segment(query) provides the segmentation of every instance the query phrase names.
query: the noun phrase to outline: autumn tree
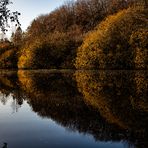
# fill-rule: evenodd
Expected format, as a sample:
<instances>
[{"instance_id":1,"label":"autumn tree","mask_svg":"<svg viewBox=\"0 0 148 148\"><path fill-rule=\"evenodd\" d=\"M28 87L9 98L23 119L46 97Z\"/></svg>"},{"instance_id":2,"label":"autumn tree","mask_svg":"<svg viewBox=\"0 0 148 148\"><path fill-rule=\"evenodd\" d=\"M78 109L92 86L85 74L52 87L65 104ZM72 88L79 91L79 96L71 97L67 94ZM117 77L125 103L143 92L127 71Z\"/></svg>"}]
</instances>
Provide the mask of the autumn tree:
<instances>
[{"instance_id":1,"label":"autumn tree","mask_svg":"<svg viewBox=\"0 0 148 148\"><path fill-rule=\"evenodd\" d=\"M21 27L19 26L13 34L12 32L11 40L14 45L14 46L19 47L21 46L23 37L23 33Z\"/></svg>"},{"instance_id":2,"label":"autumn tree","mask_svg":"<svg viewBox=\"0 0 148 148\"><path fill-rule=\"evenodd\" d=\"M141 7L137 6L139 7L125 9L119 12L118 13L108 17L97 26L95 30L89 33L84 40L82 46L78 48L76 62L76 68L81 69L133 69L137 67L142 68L146 67L148 57L147 50L147 28L148 24L147 15L147 9L145 9L142 5ZM139 63L139 66L134 65Z\"/></svg>"},{"instance_id":3,"label":"autumn tree","mask_svg":"<svg viewBox=\"0 0 148 148\"><path fill-rule=\"evenodd\" d=\"M116 16L112 16L112 19L109 19L108 16L120 12L121 10L125 12L129 7L133 7L138 2L143 3L144 0L78 0L74 1L70 1L66 2L61 6L48 14L44 15L41 15L34 19L26 31L25 38L23 34L23 44L21 46L18 63L18 67L21 68L74 68L74 62L77 54L81 63L78 64L84 64L86 63L91 65L98 65L97 63L98 61L105 66L108 63L118 63L118 66L123 65L127 67L131 66L127 60L131 58L130 51L126 52L120 54L120 50L129 48L125 48L133 45L129 45L128 40L120 42L119 33L123 33L124 37L129 39L129 34L125 32L128 31L128 27L124 29L121 25L130 26L129 31L131 34L131 27L129 19L122 12ZM91 34L88 38L88 41L85 41L84 37L93 30L98 30L98 24L102 24L102 28L99 32L103 35L98 34L94 35L96 41L98 41L97 38L101 38L101 36L106 36L100 40L99 45L106 45L98 51L95 49L98 48L98 45L91 48L92 43L88 48L87 46L92 38ZM14 44L19 44L15 41L19 38L20 33L18 29L16 33L16 39L13 34L14 40ZM80 45L82 45L79 49L84 45L85 52L83 54L83 50L77 50ZM116 57L113 53L115 49L119 50ZM111 22L102 23L107 18ZM121 21L123 16L125 21L120 23L120 19ZM137 14L133 11L135 18ZM98 60L98 55L102 56ZM85 43L82 46L83 39ZM79 56L81 51L82 56L83 57ZM137 24L136 20L134 24ZM121 27L124 30L120 30ZM126 22L127 18L128 22ZM119 43L119 45L115 44ZM97 58L97 62L95 61ZM106 63L103 62L106 61Z\"/></svg>"}]
</instances>

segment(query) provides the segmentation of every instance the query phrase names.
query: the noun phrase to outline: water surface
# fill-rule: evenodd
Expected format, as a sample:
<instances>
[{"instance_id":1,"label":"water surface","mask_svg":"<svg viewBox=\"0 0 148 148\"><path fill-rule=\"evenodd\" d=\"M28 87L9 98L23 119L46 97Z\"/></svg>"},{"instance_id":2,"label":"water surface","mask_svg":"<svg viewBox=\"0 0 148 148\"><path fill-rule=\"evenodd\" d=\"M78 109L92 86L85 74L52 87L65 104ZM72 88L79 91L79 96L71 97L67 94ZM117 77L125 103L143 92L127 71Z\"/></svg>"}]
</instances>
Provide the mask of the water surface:
<instances>
[{"instance_id":1,"label":"water surface","mask_svg":"<svg viewBox=\"0 0 148 148\"><path fill-rule=\"evenodd\" d=\"M148 147L148 107L147 88L148 84L147 79L148 75L148 71L72 71L64 70L58 71L54 70L30 71L1 71L0 72L0 147L7 146L10 148L73 148L122 148L144 148Z\"/></svg>"}]
</instances>

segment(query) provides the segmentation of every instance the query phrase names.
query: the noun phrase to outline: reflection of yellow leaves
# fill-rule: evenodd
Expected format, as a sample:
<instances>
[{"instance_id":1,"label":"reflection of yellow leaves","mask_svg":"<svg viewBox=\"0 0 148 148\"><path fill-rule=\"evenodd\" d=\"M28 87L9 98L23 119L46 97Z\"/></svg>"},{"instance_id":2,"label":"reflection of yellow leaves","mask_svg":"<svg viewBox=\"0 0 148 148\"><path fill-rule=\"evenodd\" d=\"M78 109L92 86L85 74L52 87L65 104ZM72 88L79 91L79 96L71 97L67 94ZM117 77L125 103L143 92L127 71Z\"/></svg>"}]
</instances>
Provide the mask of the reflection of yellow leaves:
<instances>
[{"instance_id":1,"label":"reflection of yellow leaves","mask_svg":"<svg viewBox=\"0 0 148 148\"><path fill-rule=\"evenodd\" d=\"M135 77L134 81L135 79L136 91L136 95L135 97L131 97L131 100L133 107L141 110L141 109L147 112L148 112L148 102L147 97L148 85L147 76L147 72L143 71L139 71L141 72L137 72L135 75Z\"/></svg>"},{"instance_id":2,"label":"reflection of yellow leaves","mask_svg":"<svg viewBox=\"0 0 148 148\"><path fill-rule=\"evenodd\" d=\"M30 91L33 91L33 83L34 85L33 80L31 76L31 71L27 71L19 70L18 73L18 77L21 84L21 88L22 86L24 90L32 92Z\"/></svg>"},{"instance_id":3,"label":"reflection of yellow leaves","mask_svg":"<svg viewBox=\"0 0 148 148\"><path fill-rule=\"evenodd\" d=\"M103 91L104 84L105 83L101 80L100 79L101 78L102 79L102 75L104 78L104 72L99 72L99 73L101 77L99 77L99 74L97 80L95 80L95 78L92 73L86 72L76 72L76 78L78 87L80 91L84 96L85 103L92 106L98 110L100 110L99 111L103 117L105 117L107 121L118 124L119 126L123 128L127 128L127 126L119 119L118 118L112 111L112 107L109 101L105 96L101 95L102 89ZM99 83L99 79L101 81Z\"/></svg>"},{"instance_id":4,"label":"reflection of yellow leaves","mask_svg":"<svg viewBox=\"0 0 148 148\"><path fill-rule=\"evenodd\" d=\"M148 100L145 100L140 97L136 98L133 98L131 95L130 101L131 99L131 103L134 109L138 109L142 110L146 112L148 112Z\"/></svg>"},{"instance_id":5,"label":"reflection of yellow leaves","mask_svg":"<svg viewBox=\"0 0 148 148\"><path fill-rule=\"evenodd\" d=\"M11 81L8 79L4 77L2 77L1 79L0 77L0 82L5 85L12 88L14 87Z\"/></svg>"},{"instance_id":6,"label":"reflection of yellow leaves","mask_svg":"<svg viewBox=\"0 0 148 148\"><path fill-rule=\"evenodd\" d=\"M135 80L137 88L137 92L138 94L143 92L143 89L146 89L147 85L146 81L147 82L146 76L145 78L145 73L139 73L139 74L135 76Z\"/></svg>"},{"instance_id":7,"label":"reflection of yellow leaves","mask_svg":"<svg viewBox=\"0 0 148 148\"><path fill-rule=\"evenodd\" d=\"M125 129L131 129L135 127L133 126L138 126L141 121L137 121L135 124L135 120L137 120L137 115L138 117L137 110L141 111L146 114L148 107L148 103L146 94L147 88L147 82L145 78L147 74L145 73L141 73L144 75L140 75L142 74L138 72L128 72L124 71L120 72L106 71L93 72L89 71L77 71L75 75L76 75L77 85L79 89L79 91L83 94L85 103L89 106L91 106L98 110L99 112L108 122L116 124L121 127Z\"/></svg>"},{"instance_id":8,"label":"reflection of yellow leaves","mask_svg":"<svg viewBox=\"0 0 148 148\"><path fill-rule=\"evenodd\" d=\"M146 62L145 61L147 60L148 56L148 54L146 50L147 50L146 48L143 52L143 49L136 48L136 50L135 63L137 68L145 68Z\"/></svg>"}]
</instances>

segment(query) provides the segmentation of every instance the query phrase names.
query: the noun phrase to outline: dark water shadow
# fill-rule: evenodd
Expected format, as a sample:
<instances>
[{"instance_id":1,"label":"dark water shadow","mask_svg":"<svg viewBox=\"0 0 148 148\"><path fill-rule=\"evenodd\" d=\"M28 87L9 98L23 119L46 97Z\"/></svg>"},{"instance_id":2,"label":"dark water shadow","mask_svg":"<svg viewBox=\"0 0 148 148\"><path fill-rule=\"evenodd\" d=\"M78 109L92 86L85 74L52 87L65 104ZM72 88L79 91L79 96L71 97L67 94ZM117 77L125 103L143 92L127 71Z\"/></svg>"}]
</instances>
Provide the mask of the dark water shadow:
<instances>
[{"instance_id":1,"label":"dark water shadow","mask_svg":"<svg viewBox=\"0 0 148 148\"><path fill-rule=\"evenodd\" d=\"M3 143L3 144L2 148L8 148L8 144L7 143Z\"/></svg>"},{"instance_id":2,"label":"dark water shadow","mask_svg":"<svg viewBox=\"0 0 148 148\"><path fill-rule=\"evenodd\" d=\"M31 107L33 111L37 113L40 117L45 118L50 118L52 119L64 127L73 131L78 131L79 133L88 134L92 135L96 141L109 141L118 142L123 141L136 148L144 148L148 147L147 138L148 140L148 100L147 96L148 92L147 86L148 86L148 71L75 71L67 71L58 71L43 72L37 71L18 71L17 73L9 75L5 74L5 76L0 76L0 91L4 96L5 99L10 93L16 101L20 106L23 105L23 101L26 100ZM5 100L1 100L1 102L7 102Z\"/></svg>"}]
</instances>

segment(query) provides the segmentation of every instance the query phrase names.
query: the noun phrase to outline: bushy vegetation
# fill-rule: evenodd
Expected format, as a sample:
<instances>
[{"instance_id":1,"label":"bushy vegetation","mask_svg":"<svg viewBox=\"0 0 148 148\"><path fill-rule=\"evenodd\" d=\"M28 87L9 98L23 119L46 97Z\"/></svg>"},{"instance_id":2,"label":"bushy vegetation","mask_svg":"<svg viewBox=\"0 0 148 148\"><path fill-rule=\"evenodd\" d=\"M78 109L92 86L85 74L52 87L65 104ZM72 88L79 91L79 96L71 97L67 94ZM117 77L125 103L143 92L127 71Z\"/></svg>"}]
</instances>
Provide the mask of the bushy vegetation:
<instances>
[{"instance_id":1,"label":"bushy vegetation","mask_svg":"<svg viewBox=\"0 0 148 148\"><path fill-rule=\"evenodd\" d=\"M42 15L33 20L31 24L24 34L19 27L12 36L11 41L13 45L17 49L17 64L18 68L23 69L35 69L58 68L67 68L88 69L96 69L100 68L107 69L117 69L146 68L147 62L147 27L148 23L146 1L144 0L96 0L79 0L75 1L71 1L67 2L47 15ZM138 45L137 40L139 43ZM0 53L1 56L1 50ZM5 54L4 57L5 60Z\"/></svg>"},{"instance_id":2,"label":"bushy vegetation","mask_svg":"<svg viewBox=\"0 0 148 148\"><path fill-rule=\"evenodd\" d=\"M18 60L17 55L17 50L10 42L6 40L7 41L1 41L0 44L0 68L17 68L17 58Z\"/></svg>"},{"instance_id":3,"label":"bushy vegetation","mask_svg":"<svg viewBox=\"0 0 148 148\"><path fill-rule=\"evenodd\" d=\"M70 33L56 32L48 34L48 36L37 37L31 44L26 44L23 48L21 52L21 55L18 62L18 67L21 68L25 68L29 69L31 68L35 69L40 68L73 68L74 62L72 57L76 55L75 50L78 43L79 45L79 39L78 41L74 41L74 39L72 38Z\"/></svg>"},{"instance_id":4,"label":"bushy vegetation","mask_svg":"<svg viewBox=\"0 0 148 148\"><path fill-rule=\"evenodd\" d=\"M132 33L131 37L130 38L130 42L129 42L133 49L135 49L134 58L135 68L140 69L138 68L143 69L145 68L148 69L148 27L146 28L140 29Z\"/></svg>"},{"instance_id":5,"label":"bushy vegetation","mask_svg":"<svg viewBox=\"0 0 148 148\"><path fill-rule=\"evenodd\" d=\"M129 8L121 11L114 15L108 17L102 22L99 25L96 29L88 34L83 43L81 47L78 49L76 61L76 67L79 69L122 69L127 68L125 69L142 68L146 68L147 63L146 59L148 59L147 49L148 27L147 29L148 23L148 16L147 18L148 11L142 6L139 7Z\"/></svg>"}]
</instances>

